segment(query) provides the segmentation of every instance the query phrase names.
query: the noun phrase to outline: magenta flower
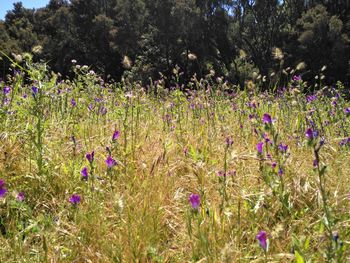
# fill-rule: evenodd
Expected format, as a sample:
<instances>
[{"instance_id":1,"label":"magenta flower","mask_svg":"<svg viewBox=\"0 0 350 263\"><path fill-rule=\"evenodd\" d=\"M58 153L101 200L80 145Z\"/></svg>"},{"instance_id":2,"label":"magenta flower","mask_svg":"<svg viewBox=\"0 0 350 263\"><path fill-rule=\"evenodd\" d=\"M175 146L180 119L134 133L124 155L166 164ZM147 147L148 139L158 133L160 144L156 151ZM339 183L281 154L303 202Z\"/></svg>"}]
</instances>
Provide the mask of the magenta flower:
<instances>
[{"instance_id":1,"label":"magenta flower","mask_svg":"<svg viewBox=\"0 0 350 263\"><path fill-rule=\"evenodd\" d=\"M189 198L189 201L193 209L198 209L198 208L200 205L200 196L197 194L191 194Z\"/></svg>"},{"instance_id":2,"label":"magenta flower","mask_svg":"<svg viewBox=\"0 0 350 263\"><path fill-rule=\"evenodd\" d=\"M87 180L88 178L88 172L87 167L85 167L81 170L80 174L81 172L82 178L83 180Z\"/></svg>"},{"instance_id":3,"label":"magenta flower","mask_svg":"<svg viewBox=\"0 0 350 263\"><path fill-rule=\"evenodd\" d=\"M262 154L263 150L263 145L264 143L263 142L259 142L256 147L257 147L258 154Z\"/></svg>"},{"instance_id":4,"label":"magenta flower","mask_svg":"<svg viewBox=\"0 0 350 263\"><path fill-rule=\"evenodd\" d=\"M110 156L108 156L105 162L108 168L110 169L117 165L117 162Z\"/></svg>"},{"instance_id":5,"label":"magenta flower","mask_svg":"<svg viewBox=\"0 0 350 263\"><path fill-rule=\"evenodd\" d=\"M120 132L117 130L115 131L114 132L112 137L112 141L116 141L119 137L120 136Z\"/></svg>"},{"instance_id":6,"label":"magenta flower","mask_svg":"<svg viewBox=\"0 0 350 263\"><path fill-rule=\"evenodd\" d=\"M258 239L259 244L265 252L267 249L267 235L265 231L260 231L256 236L257 241Z\"/></svg>"},{"instance_id":7,"label":"magenta flower","mask_svg":"<svg viewBox=\"0 0 350 263\"><path fill-rule=\"evenodd\" d=\"M293 77L293 81L301 81L302 80L300 75L294 75Z\"/></svg>"},{"instance_id":8,"label":"magenta flower","mask_svg":"<svg viewBox=\"0 0 350 263\"><path fill-rule=\"evenodd\" d=\"M6 195L7 191L7 189L5 187L5 183L4 181L0 179L0 198L2 198Z\"/></svg>"},{"instance_id":9,"label":"magenta flower","mask_svg":"<svg viewBox=\"0 0 350 263\"><path fill-rule=\"evenodd\" d=\"M25 196L24 192L19 192L16 198L18 200L16 201L23 202L25 200Z\"/></svg>"},{"instance_id":10,"label":"magenta flower","mask_svg":"<svg viewBox=\"0 0 350 263\"><path fill-rule=\"evenodd\" d=\"M73 205L76 205L80 203L81 201L81 197L79 195L75 194L74 194L69 198L69 202Z\"/></svg>"},{"instance_id":11,"label":"magenta flower","mask_svg":"<svg viewBox=\"0 0 350 263\"><path fill-rule=\"evenodd\" d=\"M268 124L272 124L272 119L270 115L266 113L263 115L263 123Z\"/></svg>"},{"instance_id":12,"label":"magenta flower","mask_svg":"<svg viewBox=\"0 0 350 263\"><path fill-rule=\"evenodd\" d=\"M91 164L94 160L94 151L90 152L92 153L88 153L86 154L86 158Z\"/></svg>"}]
</instances>

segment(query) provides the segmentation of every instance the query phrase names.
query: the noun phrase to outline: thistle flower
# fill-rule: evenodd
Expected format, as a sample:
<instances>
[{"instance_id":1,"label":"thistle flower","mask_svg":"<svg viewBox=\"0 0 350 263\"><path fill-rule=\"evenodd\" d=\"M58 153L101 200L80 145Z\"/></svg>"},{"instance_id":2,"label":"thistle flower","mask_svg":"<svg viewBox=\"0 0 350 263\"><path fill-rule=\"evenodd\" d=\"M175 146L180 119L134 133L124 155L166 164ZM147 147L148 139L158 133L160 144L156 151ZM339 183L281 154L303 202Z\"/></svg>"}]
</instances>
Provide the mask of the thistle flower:
<instances>
[{"instance_id":1,"label":"thistle flower","mask_svg":"<svg viewBox=\"0 0 350 263\"><path fill-rule=\"evenodd\" d=\"M263 142L259 142L256 147L257 147L258 154L262 154L263 150L263 145L264 143Z\"/></svg>"},{"instance_id":2,"label":"thistle flower","mask_svg":"<svg viewBox=\"0 0 350 263\"><path fill-rule=\"evenodd\" d=\"M274 47L272 51L272 55L275 60L282 60L284 57L283 51L279 48L278 47Z\"/></svg>"},{"instance_id":3,"label":"thistle flower","mask_svg":"<svg viewBox=\"0 0 350 263\"><path fill-rule=\"evenodd\" d=\"M116 141L119 137L120 136L120 132L117 130L115 131L114 132L112 137L112 141Z\"/></svg>"},{"instance_id":4,"label":"thistle flower","mask_svg":"<svg viewBox=\"0 0 350 263\"><path fill-rule=\"evenodd\" d=\"M19 192L16 198L18 200L16 201L23 202L25 200L25 196L24 192Z\"/></svg>"},{"instance_id":5,"label":"thistle flower","mask_svg":"<svg viewBox=\"0 0 350 263\"><path fill-rule=\"evenodd\" d=\"M257 241L258 239L259 244L264 251L266 252L267 250L267 233L264 231L260 231L256 236Z\"/></svg>"},{"instance_id":6,"label":"thistle flower","mask_svg":"<svg viewBox=\"0 0 350 263\"><path fill-rule=\"evenodd\" d=\"M88 153L86 154L86 158L91 164L94 160L94 151L90 152L92 153Z\"/></svg>"},{"instance_id":7,"label":"thistle flower","mask_svg":"<svg viewBox=\"0 0 350 263\"><path fill-rule=\"evenodd\" d=\"M81 202L81 197L79 195L75 194L74 194L69 198L69 202L73 205L75 206Z\"/></svg>"},{"instance_id":8,"label":"thistle flower","mask_svg":"<svg viewBox=\"0 0 350 263\"><path fill-rule=\"evenodd\" d=\"M82 175L82 179L85 180L89 179L88 178L88 172L87 167L86 167L82 168L82 169L80 173Z\"/></svg>"},{"instance_id":9,"label":"thistle flower","mask_svg":"<svg viewBox=\"0 0 350 263\"><path fill-rule=\"evenodd\" d=\"M306 67L306 63L305 62L301 62L296 66L296 70L300 71L305 69Z\"/></svg>"},{"instance_id":10,"label":"thistle flower","mask_svg":"<svg viewBox=\"0 0 350 263\"><path fill-rule=\"evenodd\" d=\"M108 168L110 169L117 165L117 162L109 155L106 160L105 162Z\"/></svg>"},{"instance_id":11,"label":"thistle flower","mask_svg":"<svg viewBox=\"0 0 350 263\"><path fill-rule=\"evenodd\" d=\"M198 209L198 208L200 205L200 196L197 194L191 194L189 198L189 201L193 209Z\"/></svg>"},{"instance_id":12,"label":"thistle flower","mask_svg":"<svg viewBox=\"0 0 350 263\"><path fill-rule=\"evenodd\" d=\"M123 59L122 64L126 69L130 69L132 67L132 63L131 59L127 56L125 55Z\"/></svg>"}]
</instances>

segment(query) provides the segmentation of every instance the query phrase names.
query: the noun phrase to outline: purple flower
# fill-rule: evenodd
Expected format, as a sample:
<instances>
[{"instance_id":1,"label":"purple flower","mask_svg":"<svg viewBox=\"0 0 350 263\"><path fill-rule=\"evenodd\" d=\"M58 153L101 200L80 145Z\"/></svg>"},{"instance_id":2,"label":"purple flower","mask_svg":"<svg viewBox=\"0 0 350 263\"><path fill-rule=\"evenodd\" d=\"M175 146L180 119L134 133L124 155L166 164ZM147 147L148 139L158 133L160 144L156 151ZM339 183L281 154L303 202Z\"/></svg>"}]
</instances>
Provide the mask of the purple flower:
<instances>
[{"instance_id":1,"label":"purple flower","mask_svg":"<svg viewBox=\"0 0 350 263\"><path fill-rule=\"evenodd\" d=\"M88 106L88 110L91 111L94 109L94 106L91 102Z\"/></svg>"},{"instance_id":2,"label":"purple flower","mask_svg":"<svg viewBox=\"0 0 350 263\"><path fill-rule=\"evenodd\" d=\"M34 86L32 86L31 90L32 88L32 95L35 96L38 92L38 88Z\"/></svg>"},{"instance_id":3,"label":"purple flower","mask_svg":"<svg viewBox=\"0 0 350 263\"><path fill-rule=\"evenodd\" d=\"M86 154L86 158L91 164L94 160L94 151L90 152L92 153L88 153Z\"/></svg>"},{"instance_id":4,"label":"purple flower","mask_svg":"<svg viewBox=\"0 0 350 263\"><path fill-rule=\"evenodd\" d=\"M293 77L293 81L301 81L302 80L300 75L294 75Z\"/></svg>"},{"instance_id":5,"label":"purple flower","mask_svg":"<svg viewBox=\"0 0 350 263\"><path fill-rule=\"evenodd\" d=\"M257 147L258 154L262 154L263 150L263 145L264 143L263 142L259 142L256 147Z\"/></svg>"},{"instance_id":6,"label":"purple flower","mask_svg":"<svg viewBox=\"0 0 350 263\"><path fill-rule=\"evenodd\" d=\"M315 93L314 95L310 95L306 97L307 102L309 103L317 99L317 95Z\"/></svg>"},{"instance_id":7,"label":"purple flower","mask_svg":"<svg viewBox=\"0 0 350 263\"><path fill-rule=\"evenodd\" d=\"M87 180L88 178L88 172L87 167L85 167L81 170L80 175L81 173L82 177L83 180Z\"/></svg>"},{"instance_id":8,"label":"purple flower","mask_svg":"<svg viewBox=\"0 0 350 263\"><path fill-rule=\"evenodd\" d=\"M2 198L6 195L7 191L7 189L5 188L0 188L0 198Z\"/></svg>"},{"instance_id":9,"label":"purple flower","mask_svg":"<svg viewBox=\"0 0 350 263\"><path fill-rule=\"evenodd\" d=\"M346 138L348 139L344 139L339 142L339 145L342 146L349 144L350 146L350 137Z\"/></svg>"},{"instance_id":10,"label":"purple flower","mask_svg":"<svg viewBox=\"0 0 350 263\"><path fill-rule=\"evenodd\" d=\"M6 195L7 191L7 189L5 187L5 183L4 181L0 179L0 198L2 198Z\"/></svg>"},{"instance_id":11,"label":"purple flower","mask_svg":"<svg viewBox=\"0 0 350 263\"><path fill-rule=\"evenodd\" d=\"M75 107L76 105L77 104L75 99L73 97L70 102L72 107Z\"/></svg>"},{"instance_id":12,"label":"purple flower","mask_svg":"<svg viewBox=\"0 0 350 263\"><path fill-rule=\"evenodd\" d=\"M287 152L288 147L289 146L282 143L280 143L278 147L281 151L285 153L286 152Z\"/></svg>"},{"instance_id":13,"label":"purple flower","mask_svg":"<svg viewBox=\"0 0 350 263\"><path fill-rule=\"evenodd\" d=\"M306 135L307 139L312 140L314 137L314 130L313 132L312 128L308 128L305 133L305 137Z\"/></svg>"},{"instance_id":14,"label":"purple flower","mask_svg":"<svg viewBox=\"0 0 350 263\"><path fill-rule=\"evenodd\" d=\"M346 108L345 107L344 111L346 115L350 115L350 107Z\"/></svg>"},{"instance_id":15,"label":"purple flower","mask_svg":"<svg viewBox=\"0 0 350 263\"><path fill-rule=\"evenodd\" d=\"M283 175L283 170L280 166L278 170L278 175L281 176Z\"/></svg>"},{"instance_id":16,"label":"purple flower","mask_svg":"<svg viewBox=\"0 0 350 263\"><path fill-rule=\"evenodd\" d=\"M334 232L332 236L333 236L333 240L336 242L338 242L339 238L339 236L338 232Z\"/></svg>"},{"instance_id":17,"label":"purple flower","mask_svg":"<svg viewBox=\"0 0 350 263\"><path fill-rule=\"evenodd\" d=\"M267 235L265 231L260 231L256 236L256 238L259 242L259 244L265 252L267 249Z\"/></svg>"},{"instance_id":18,"label":"purple flower","mask_svg":"<svg viewBox=\"0 0 350 263\"><path fill-rule=\"evenodd\" d=\"M277 165L276 161L275 163L274 161L271 165L272 169L275 169Z\"/></svg>"},{"instance_id":19,"label":"purple flower","mask_svg":"<svg viewBox=\"0 0 350 263\"><path fill-rule=\"evenodd\" d=\"M19 192L16 198L18 200L16 201L23 202L25 200L25 196L24 192Z\"/></svg>"},{"instance_id":20,"label":"purple flower","mask_svg":"<svg viewBox=\"0 0 350 263\"><path fill-rule=\"evenodd\" d=\"M233 142L233 141L230 137L226 137L226 146L228 147L232 146Z\"/></svg>"},{"instance_id":21,"label":"purple flower","mask_svg":"<svg viewBox=\"0 0 350 263\"><path fill-rule=\"evenodd\" d=\"M119 137L120 136L120 132L117 130L115 131L114 132L112 137L112 141L116 141Z\"/></svg>"},{"instance_id":22,"label":"purple flower","mask_svg":"<svg viewBox=\"0 0 350 263\"><path fill-rule=\"evenodd\" d=\"M81 197L79 195L75 194L74 194L69 198L69 202L73 205L76 205L80 203L81 201Z\"/></svg>"},{"instance_id":23,"label":"purple flower","mask_svg":"<svg viewBox=\"0 0 350 263\"><path fill-rule=\"evenodd\" d=\"M272 119L270 115L266 113L263 115L263 123L267 124L271 124L272 123Z\"/></svg>"},{"instance_id":24,"label":"purple flower","mask_svg":"<svg viewBox=\"0 0 350 263\"><path fill-rule=\"evenodd\" d=\"M101 115L105 115L107 113L107 109L105 107L101 107L99 112Z\"/></svg>"},{"instance_id":25,"label":"purple flower","mask_svg":"<svg viewBox=\"0 0 350 263\"><path fill-rule=\"evenodd\" d=\"M220 171L217 172L217 176L222 177L226 177L226 173L225 172L220 170Z\"/></svg>"},{"instance_id":26,"label":"purple flower","mask_svg":"<svg viewBox=\"0 0 350 263\"><path fill-rule=\"evenodd\" d=\"M3 93L6 95L10 93L11 92L11 88L7 86L5 86L3 90Z\"/></svg>"},{"instance_id":27,"label":"purple flower","mask_svg":"<svg viewBox=\"0 0 350 263\"><path fill-rule=\"evenodd\" d=\"M189 201L193 209L198 209L198 208L200 204L200 196L197 194L191 194L189 198Z\"/></svg>"},{"instance_id":28,"label":"purple flower","mask_svg":"<svg viewBox=\"0 0 350 263\"><path fill-rule=\"evenodd\" d=\"M318 167L318 162L315 158L313 161L313 167L316 168Z\"/></svg>"},{"instance_id":29,"label":"purple flower","mask_svg":"<svg viewBox=\"0 0 350 263\"><path fill-rule=\"evenodd\" d=\"M112 168L117 165L117 162L110 156L108 156L105 162L107 166L109 169Z\"/></svg>"},{"instance_id":30,"label":"purple flower","mask_svg":"<svg viewBox=\"0 0 350 263\"><path fill-rule=\"evenodd\" d=\"M189 151L188 147L186 145L183 149L184 155L187 156Z\"/></svg>"},{"instance_id":31,"label":"purple flower","mask_svg":"<svg viewBox=\"0 0 350 263\"><path fill-rule=\"evenodd\" d=\"M267 133L263 133L262 137L264 138L266 143L269 143L270 141L269 135Z\"/></svg>"},{"instance_id":32,"label":"purple flower","mask_svg":"<svg viewBox=\"0 0 350 263\"><path fill-rule=\"evenodd\" d=\"M4 181L0 179L0 188L4 187L5 183Z\"/></svg>"}]
</instances>

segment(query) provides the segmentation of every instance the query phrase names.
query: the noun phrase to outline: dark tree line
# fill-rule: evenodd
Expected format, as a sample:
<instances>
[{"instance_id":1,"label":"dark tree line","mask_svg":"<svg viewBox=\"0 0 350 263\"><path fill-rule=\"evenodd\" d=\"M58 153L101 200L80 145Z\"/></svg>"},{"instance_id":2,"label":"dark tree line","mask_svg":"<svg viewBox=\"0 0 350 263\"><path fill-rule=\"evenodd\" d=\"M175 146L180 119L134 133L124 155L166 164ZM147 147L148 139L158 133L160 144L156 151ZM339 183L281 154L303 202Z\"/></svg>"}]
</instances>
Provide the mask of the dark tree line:
<instances>
[{"instance_id":1,"label":"dark tree line","mask_svg":"<svg viewBox=\"0 0 350 263\"><path fill-rule=\"evenodd\" d=\"M72 59L77 60L79 64L91 65L92 69L107 77L108 75L116 79L126 75L136 80L148 81L149 78L158 78L161 71L166 76L170 76L176 66L181 68L183 80L189 79L194 73L199 77L215 71L216 75L236 83L243 83L260 75L274 81L283 81L287 74L285 68L298 68L305 79L311 80L326 66L325 74L328 82L333 83L338 80L349 83L350 79L350 0L344 0L284 0L116 0L51 0L46 7L38 9L25 9L19 1L7 14L4 21L0 21L0 50L11 55L35 51L35 59L47 61L53 70L65 75L71 75ZM8 65L7 60L1 60L1 75L7 74Z\"/></svg>"}]
</instances>

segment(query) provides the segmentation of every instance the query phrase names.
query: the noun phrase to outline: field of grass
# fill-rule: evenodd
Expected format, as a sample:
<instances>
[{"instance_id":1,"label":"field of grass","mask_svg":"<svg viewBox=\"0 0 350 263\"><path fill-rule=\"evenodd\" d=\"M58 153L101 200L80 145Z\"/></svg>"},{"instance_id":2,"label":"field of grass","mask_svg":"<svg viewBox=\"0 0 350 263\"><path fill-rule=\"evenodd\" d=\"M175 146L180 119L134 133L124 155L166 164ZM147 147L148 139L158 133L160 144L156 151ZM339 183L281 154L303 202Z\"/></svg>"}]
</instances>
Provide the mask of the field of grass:
<instances>
[{"instance_id":1,"label":"field of grass","mask_svg":"<svg viewBox=\"0 0 350 263\"><path fill-rule=\"evenodd\" d=\"M0 262L303 262L349 262L350 220L350 103L342 97L344 87L328 88L305 96L308 86L298 76L294 76L286 87L271 93L260 93L251 88L239 90L209 76L201 80L194 79L188 86L197 91L186 91L185 87L165 90L162 79L147 87L125 81L121 83L105 83L86 67L75 66L76 76L73 80L60 80L58 75L47 72L44 65L29 64L15 73L11 78L0 83Z\"/></svg>"}]
</instances>

